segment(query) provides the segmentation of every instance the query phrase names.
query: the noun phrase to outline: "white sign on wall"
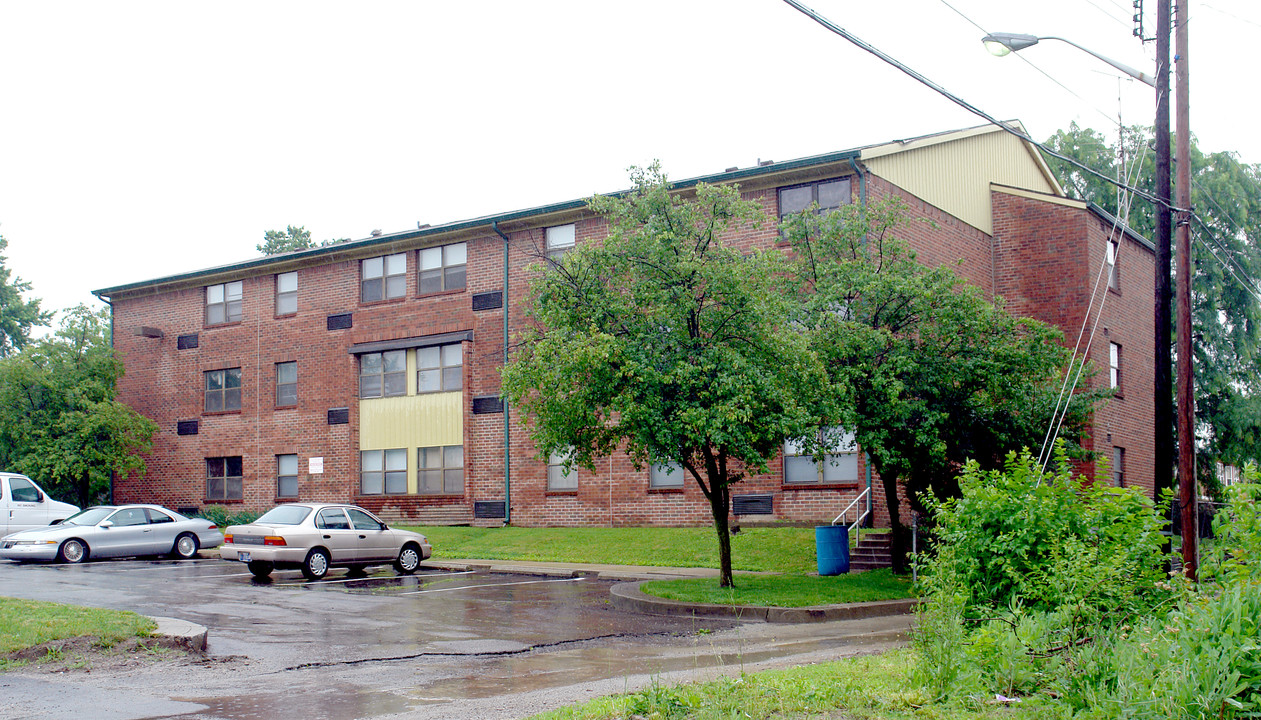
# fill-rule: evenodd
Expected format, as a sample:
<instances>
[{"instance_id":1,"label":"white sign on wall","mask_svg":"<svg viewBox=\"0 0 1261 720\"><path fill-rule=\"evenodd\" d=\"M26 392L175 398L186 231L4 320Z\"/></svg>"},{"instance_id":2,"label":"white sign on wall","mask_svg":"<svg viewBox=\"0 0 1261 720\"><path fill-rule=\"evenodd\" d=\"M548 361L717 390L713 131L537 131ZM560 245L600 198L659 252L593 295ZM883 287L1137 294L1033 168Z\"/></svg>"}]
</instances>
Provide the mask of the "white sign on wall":
<instances>
[{"instance_id":1,"label":"white sign on wall","mask_svg":"<svg viewBox=\"0 0 1261 720\"><path fill-rule=\"evenodd\" d=\"M324 470L324 457L311 457L309 460L309 474L315 475L318 474L323 474Z\"/></svg>"}]
</instances>

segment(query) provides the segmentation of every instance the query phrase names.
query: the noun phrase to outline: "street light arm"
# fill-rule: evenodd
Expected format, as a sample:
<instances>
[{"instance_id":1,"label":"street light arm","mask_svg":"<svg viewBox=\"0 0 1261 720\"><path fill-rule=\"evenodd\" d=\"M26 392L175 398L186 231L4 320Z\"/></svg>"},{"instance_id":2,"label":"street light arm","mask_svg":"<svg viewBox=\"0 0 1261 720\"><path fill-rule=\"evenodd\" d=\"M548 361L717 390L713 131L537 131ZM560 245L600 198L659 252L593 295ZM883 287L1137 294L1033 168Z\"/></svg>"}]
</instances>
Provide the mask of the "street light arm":
<instances>
[{"instance_id":1,"label":"street light arm","mask_svg":"<svg viewBox=\"0 0 1261 720\"><path fill-rule=\"evenodd\" d=\"M1104 62L1127 75L1144 83L1154 88L1156 87L1155 79L1152 75L1142 72L1120 62L1107 57L1067 39L1053 36L1039 37L1040 40L1057 40L1068 44Z\"/></svg>"}]
</instances>

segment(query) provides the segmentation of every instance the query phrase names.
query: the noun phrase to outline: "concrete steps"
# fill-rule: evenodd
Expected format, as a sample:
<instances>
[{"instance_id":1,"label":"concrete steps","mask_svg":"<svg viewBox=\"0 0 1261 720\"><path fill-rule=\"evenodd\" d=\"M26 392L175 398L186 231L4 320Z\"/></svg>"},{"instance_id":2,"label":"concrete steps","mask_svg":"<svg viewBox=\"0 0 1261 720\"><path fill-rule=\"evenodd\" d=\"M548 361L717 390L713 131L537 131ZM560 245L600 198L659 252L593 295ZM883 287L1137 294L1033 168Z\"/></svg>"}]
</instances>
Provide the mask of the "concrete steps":
<instances>
[{"instance_id":1,"label":"concrete steps","mask_svg":"<svg viewBox=\"0 0 1261 720\"><path fill-rule=\"evenodd\" d=\"M891 567L891 535L887 533L880 533L862 532L858 544L850 549L850 571L854 572Z\"/></svg>"}]
</instances>

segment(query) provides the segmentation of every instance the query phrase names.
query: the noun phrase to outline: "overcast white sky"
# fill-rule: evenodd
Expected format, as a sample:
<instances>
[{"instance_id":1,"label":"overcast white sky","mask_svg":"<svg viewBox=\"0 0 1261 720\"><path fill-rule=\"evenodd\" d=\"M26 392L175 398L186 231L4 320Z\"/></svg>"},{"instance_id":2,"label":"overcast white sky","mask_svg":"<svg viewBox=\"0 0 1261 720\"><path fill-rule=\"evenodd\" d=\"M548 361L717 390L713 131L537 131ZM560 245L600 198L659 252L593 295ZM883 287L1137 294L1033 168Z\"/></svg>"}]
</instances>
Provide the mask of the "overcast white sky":
<instances>
[{"instance_id":1,"label":"overcast white sky","mask_svg":"<svg viewBox=\"0 0 1261 720\"><path fill-rule=\"evenodd\" d=\"M0 2L0 233L9 240L8 264L52 310L94 301L91 290L250 259L265 230L304 224L316 240L393 232L578 198L626 187L626 167L659 159L675 179L981 124L980 120L811 21L780 0L708 0L413 2L48 2ZM1141 69L1154 68L1154 46L1134 39L1129 0L806 0L818 12L997 117L1021 119L1039 140L1072 122L1102 130L1114 127L1119 106L1126 124L1152 123L1155 92L1064 44L1047 42L1000 60L984 52L980 29L1062 36ZM1261 162L1254 41L1261 32L1261 7L1252 0L1191 2L1191 124L1203 150L1237 150L1245 162ZM1156 0L1145 0L1150 35Z\"/></svg>"}]
</instances>

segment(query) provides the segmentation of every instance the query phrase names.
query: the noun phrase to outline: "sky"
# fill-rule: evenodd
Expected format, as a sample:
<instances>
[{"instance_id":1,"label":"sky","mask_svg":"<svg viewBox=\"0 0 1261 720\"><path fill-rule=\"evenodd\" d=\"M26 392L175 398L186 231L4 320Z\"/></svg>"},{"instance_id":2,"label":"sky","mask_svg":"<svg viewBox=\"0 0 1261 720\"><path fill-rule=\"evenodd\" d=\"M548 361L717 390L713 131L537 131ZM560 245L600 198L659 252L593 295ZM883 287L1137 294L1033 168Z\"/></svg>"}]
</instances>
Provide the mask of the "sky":
<instances>
[{"instance_id":1,"label":"sky","mask_svg":"<svg viewBox=\"0 0 1261 720\"><path fill-rule=\"evenodd\" d=\"M626 188L628 167L660 161L671 178L682 180L768 160L782 161L985 123L779 0L709 0L409 2L97 2L0 0L0 232L8 241L6 264L50 310L99 304L90 291L252 259L265 231L303 225L315 239L368 237L375 228L388 233L565 201ZM1141 70L1155 69L1154 44L1135 39L1132 0L805 0L813 10L999 119L1019 119L1040 141L1072 123L1115 134L1116 123L1152 124L1155 92L1066 44L1048 41L1002 59L988 55L979 40L988 31L1063 37ZM1256 75L1245 53L1261 30L1261 7L1250 0L1189 2L1191 126L1202 150L1236 151L1243 162L1261 163L1261 133L1254 131L1261 99L1237 79ZM1153 36L1155 0L1144 0L1146 33Z\"/></svg>"}]
</instances>

